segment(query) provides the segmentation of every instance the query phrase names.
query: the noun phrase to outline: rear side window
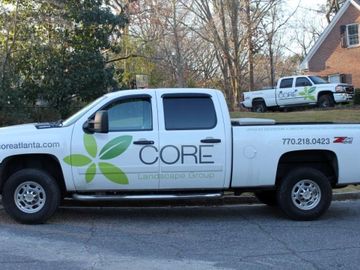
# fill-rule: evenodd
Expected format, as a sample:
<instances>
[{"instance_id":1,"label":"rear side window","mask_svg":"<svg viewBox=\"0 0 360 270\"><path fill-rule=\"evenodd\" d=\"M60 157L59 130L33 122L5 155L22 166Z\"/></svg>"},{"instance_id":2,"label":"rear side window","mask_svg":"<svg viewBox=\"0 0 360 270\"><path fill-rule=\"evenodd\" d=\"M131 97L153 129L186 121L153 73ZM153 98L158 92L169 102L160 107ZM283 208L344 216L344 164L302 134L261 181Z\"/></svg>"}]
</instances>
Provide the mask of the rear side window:
<instances>
[{"instance_id":1,"label":"rear side window","mask_svg":"<svg viewBox=\"0 0 360 270\"><path fill-rule=\"evenodd\" d=\"M163 101L164 108L165 126L166 130L178 130L201 129L211 129L216 126L217 122L216 114L213 102L210 96L188 97L168 97L164 96Z\"/></svg>"},{"instance_id":2,"label":"rear side window","mask_svg":"<svg viewBox=\"0 0 360 270\"><path fill-rule=\"evenodd\" d=\"M293 83L293 78L288 78L290 79L283 79L280 84L280 88L291 88Z\"/></svg>"}]
</instances>

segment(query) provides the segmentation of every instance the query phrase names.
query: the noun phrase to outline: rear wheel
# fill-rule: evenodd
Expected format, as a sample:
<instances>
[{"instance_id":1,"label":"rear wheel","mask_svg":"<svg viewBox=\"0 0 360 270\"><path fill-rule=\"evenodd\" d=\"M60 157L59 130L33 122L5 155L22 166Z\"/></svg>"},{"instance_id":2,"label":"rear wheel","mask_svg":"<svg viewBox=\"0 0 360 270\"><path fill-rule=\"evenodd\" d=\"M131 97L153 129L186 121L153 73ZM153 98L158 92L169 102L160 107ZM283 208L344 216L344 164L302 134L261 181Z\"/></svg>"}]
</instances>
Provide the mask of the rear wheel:
<instances>
[{"instance_id":1,"label":"rear wheel","mask_svg":"<svg viewBox=\"0 0 360 270\"><path fill-rule=\"evenodd\" d=\"M252 112L255 112L262 113L267 111L267 109L266 105L264 101L257 101L253 102L252 108Z\"/></svg>"},{"instance_id":2,"label":"rear wheel","mask_svg":"<svg viewBox=\"0 0 360 270\"><path fill-rule=\"evenodd\" d=\"M53 177L47 173L43 171L35 169L23 169L13 174L4 184L3 195L2 201L6 212L18 222L30 224L37 224L42 223L51 217L59 206L61 195L59 187Z\"/></svg>"},{"instance_id":3,"label":"rear wheel","mask_svg":"<svg viewBox=\"0 0 360 270\"><path fill-rule=\"evenodd\" d=\"M319 97L318 103L318 107L323 108L325 108L334 107L335 103L332 95L328 94L324 94Z\"/></svg>"},{"instance_id":4,"label":"rear wheel","mask_svg":"<svg viewBox=\"0 0 360 270\"><path fill-rule=\"evenodd\" d=\"M277 198L280 208L286 215L295 220L314 220L321 216L330 206L332 198L332 189L329 181L325 175L321 171L311 168L299 168L291 172L282 180L277 193Z\"/></svg>"},{"instance_id":5,"label":"rear wheel","mask_svg":"<svg viewBox=\"0 0 360 270\"><path fill-rule=\"evenodd\" d=\"M267 205L270 206L276 206L277 204L277 196L276 191L272 190L268 190L264 191L259 191L254 193L256 198L262 203Z\"/></svg>"}]
</instances>

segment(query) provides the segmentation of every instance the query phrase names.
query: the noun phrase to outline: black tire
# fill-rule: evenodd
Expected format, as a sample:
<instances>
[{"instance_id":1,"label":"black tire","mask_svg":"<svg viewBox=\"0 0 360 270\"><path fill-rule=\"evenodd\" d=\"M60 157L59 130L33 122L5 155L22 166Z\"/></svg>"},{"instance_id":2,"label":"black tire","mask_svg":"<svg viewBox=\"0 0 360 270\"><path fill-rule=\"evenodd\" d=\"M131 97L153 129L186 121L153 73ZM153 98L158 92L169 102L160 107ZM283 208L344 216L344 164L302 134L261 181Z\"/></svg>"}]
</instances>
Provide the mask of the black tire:
<instances>
[{"instance_id":1,"label":"black tire","mask_svg":"<svg viewBox=\"0 0 360 270\"><path fill-rule=\"evenodd\" d=\"M268 190L264 191L259 191L254 193L256 198L262 203L267 205L270 206L277 206L277 194L275 190Z\"/></svg>"},{"instance_id":2,"label":"black tire","mask_svg":"<svg viewBox=\"0 0 360 270\"><path fill-rule=\"evenodd\" d=\"M42 224L52 216L60 204L61 194L58 184L52 176L45 172L37 169L23 169L10 176L5 183L2 195L2 200L4 208L8 214L18 222L28 224Z\"/></svg>"},{"instance_id":3,"label":"black tire","mask_svg":"<svg viewBox=\"0 0 360 270\"><path fill-rule=\"evenodd\" d=\"M267 111L267 109L266 105L264 101L257 101L253 102L252 108L252 112L254 112L263 113Z\"/></svg>"},{"instance_id":4,"label":"black tire","mask_svg":"<svg viewBox=\"0 0 360 270\"><path fill-rule=\"evenodd\" d=\"M330 94L323 94L325 95L321 95L318 100L318 107L321 108L325 108L334 107L335 105L334 99L332 95Z\"/></svg>"},{"instance_id":5,"label":"black tire","mask_svg":"<svg viewBox=\"0 0 360 270\"><path fill-rule=\"evenodd\" d=\"M321 171L312 168L304 167L303 168L299 168L292 171L282 180L277 193L278 204L281 210L290 218L296 220L313 220L319 218L330 206L332 198L332 189L329 180Z\"/></svg>"}]
</instances>

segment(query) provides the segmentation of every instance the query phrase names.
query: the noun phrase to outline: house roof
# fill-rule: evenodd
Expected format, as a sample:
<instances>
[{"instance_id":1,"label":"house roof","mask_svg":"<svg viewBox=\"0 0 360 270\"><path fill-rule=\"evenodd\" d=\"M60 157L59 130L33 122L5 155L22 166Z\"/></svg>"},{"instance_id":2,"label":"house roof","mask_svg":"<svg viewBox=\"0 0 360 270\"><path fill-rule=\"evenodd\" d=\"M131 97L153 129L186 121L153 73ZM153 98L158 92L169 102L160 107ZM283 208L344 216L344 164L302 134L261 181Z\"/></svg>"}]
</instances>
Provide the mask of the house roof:
<instances>
[{"instance_id":1,"label":"house roof","mask_svg":"<svg viewBox=\"0 0 360 270\"><path fill-rule=\"evenodd\" d=\"M331 21L330 23L325 29L313 46L302 62L301 61L300 68L301 70L305 70L309 68L308 67L309 62L314 55L320 47L324 41L331 32L339 20L344 14L351 5L352 5L360 11L360 4L359 0L347 0L343 5L338 12Z\"/></svg>"}]
</instances>

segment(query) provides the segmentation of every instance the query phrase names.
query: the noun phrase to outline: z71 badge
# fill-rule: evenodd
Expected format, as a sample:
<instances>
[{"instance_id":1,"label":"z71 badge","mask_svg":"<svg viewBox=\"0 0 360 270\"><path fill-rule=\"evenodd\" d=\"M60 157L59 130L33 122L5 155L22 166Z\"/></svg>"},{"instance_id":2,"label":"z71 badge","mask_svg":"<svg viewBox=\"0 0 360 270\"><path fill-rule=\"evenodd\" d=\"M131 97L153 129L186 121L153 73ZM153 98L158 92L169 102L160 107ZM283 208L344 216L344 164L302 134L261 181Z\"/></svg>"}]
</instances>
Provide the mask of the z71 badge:
<instances>
[{"instance_id":1,"label":"z71 badge","mask_svg":"<svg viewBox=\"0 0 360 270\"><path fill-rule=\"evenodd\" d=\"M352 144L353 141L353 137L334 137L334 139L333 143L349 144Z\"/></svg>"}]
</instances>

